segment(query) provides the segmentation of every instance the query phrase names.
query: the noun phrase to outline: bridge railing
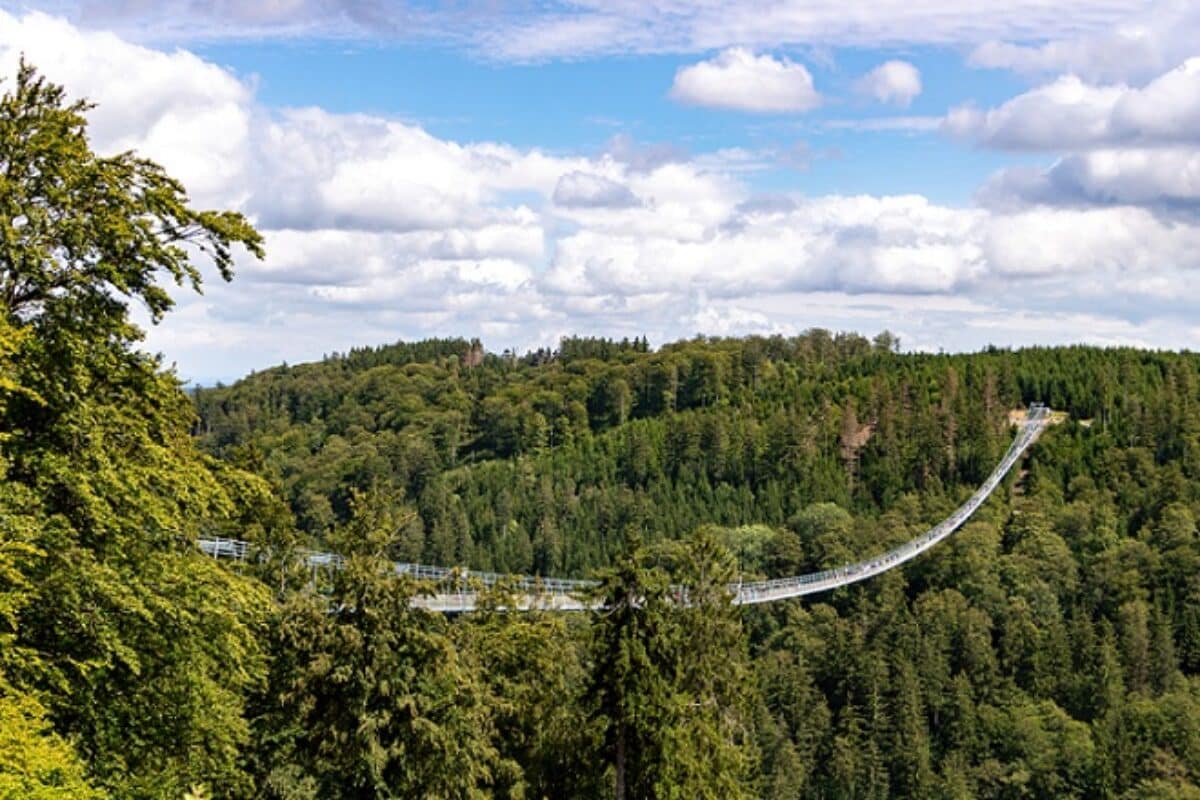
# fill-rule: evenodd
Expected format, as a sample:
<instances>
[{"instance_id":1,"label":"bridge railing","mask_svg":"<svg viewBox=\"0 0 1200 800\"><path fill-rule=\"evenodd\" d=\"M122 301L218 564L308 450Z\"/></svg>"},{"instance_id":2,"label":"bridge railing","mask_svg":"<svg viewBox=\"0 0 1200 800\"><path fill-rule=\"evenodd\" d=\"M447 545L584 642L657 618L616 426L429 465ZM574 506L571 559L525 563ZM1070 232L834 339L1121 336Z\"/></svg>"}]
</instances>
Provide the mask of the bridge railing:
<instances>
[{"instance_id":1,"label":"bridge railing","mask_svg":"<svg viewBox=\"0 0 1200 800\"><path fill-rule=\"evenodd\" d=\"M742 584L736 587L735 603L750 604L821 591L858 582L893 568L917 556L954 532L985 502L1027 448L1037 438L1044 426L1048 411L1044 406L1033 406L1026 421L1001 461L977 491L949 517L936 525L924 534L882 554L828 570L803 575Z\"/></svg>"}]
</instances>

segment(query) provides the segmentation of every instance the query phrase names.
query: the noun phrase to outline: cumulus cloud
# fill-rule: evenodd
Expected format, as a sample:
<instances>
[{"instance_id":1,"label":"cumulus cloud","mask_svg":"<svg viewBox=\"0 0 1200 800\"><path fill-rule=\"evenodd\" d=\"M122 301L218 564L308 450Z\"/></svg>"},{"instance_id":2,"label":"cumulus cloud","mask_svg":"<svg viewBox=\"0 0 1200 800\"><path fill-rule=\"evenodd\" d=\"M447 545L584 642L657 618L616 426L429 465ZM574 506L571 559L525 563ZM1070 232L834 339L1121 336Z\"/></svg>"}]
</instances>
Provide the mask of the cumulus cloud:
<instances>
[{"instance_id":1,"label":"cumulus cloud","mask_svg":"<svg viewBox=\"0 0 1200 800\"><path fill-rule=\"evenodd\" d=\"M554 262L544 281L546 289L566 294L641 295L676 291L683 286L702 289L713 297L731 298L763 292L829 290L861 291L880 290L904 293L951 291L972 282L985 268L971 234L975 213L937 207L916 196L879 198L834 196L790 204L744 205L731 209L723 224L706 229L703 236L688 238L649 232L634 236L623 228L582 230L558 240Z\"/></svg>"},{"instance_id":2,"label":"cumulus cloud","mask_svg":"<svg viewBox=\"0 0 1200 800\"><path fill-rule=\"evenodd\" d=\"M1027 167L1008 168L997 173L977 192L977 201L990 208L1010 209L1039 204L1086 206L1091 205L1132 205L1150 208L1168 216L1182 212L1193 213L1200 204L1200 151L1189 148L1133 148L1098 150L1062 156L1046 169Z\"/></svg>"},{"instance_id":3,"label":"cumulus cloud","mask_svg":"<svg viewBox=\"0 0 1200 800\"><path fill-rule=\"evenodd\" d=\"M725 50L712 59L681 68L676 73L671 91L671 98L687 104L754 112L804 112L819 106L822 99L813 84L812 76L805 67L786 58L777 59L769 55L757 56L748 49L736 47Z\"/></svg>"},{"instance_id":4,"label":"cumulus cloud","mask_svg":"<svg viewBox=\"0 0 1200 800\"><path fill-rule=\"evenodd\" d=\"M950 133L972 139L987 146L1016 150L1056 150L1127 145L1153 146L1200 142L1200 57L1193 57L1139 88L1122 85L1097 86L1086 83L1075 76L1064 76L1051 83L1017 96L996 108L983 111L970 107L959 107L948 114L944 126Z\"/></svg>"},{"instance_id":5,"label":"cumulus cloud","mask_svg":"<svg viewBox=\"0 0 1200 800\"><path fill-rule=\"evenodd\" d=\"M233 286L213 282L203 297L182 294L179 312L150 332L149 344L179 361L186 377L233 377L248 369L368 343L436 335L480 335L495 348L551 344L564 332L649 336L656 341L703 332L792 331L814 326L897 330L907 343L961 347L1047 338L1169 342L1200 301L1200 229L1193 215L1171 219L1131 204L1171 185L1174 198L1194 198L1197 168L1191 147L1173 143L1188 120L1187 71L1142 88L1081 86L1101 130L1086 141L1101 142L1114 131L1158 144L1087 149L1087 169L1065 157L1045 176L1029 179L1115 199L1106 207L1064 207L1026 193L1008 206L953 208L916 196L762 195L745 178L758 156L749 150L697 154L615 140L603 155L566 156L494 142L461 143L435 136L420 127L370 115L263 107L251 82L185 52L164 53L38 15L0 17L0 64L10 74L22 49L52 78L97 101L95 143L103 149L141 148L190 184L208 205L238 207L252 215L266 236L267 261L242 261ZM980 137L1008 128L985 115ZM1166 118L1155 105L1159 98L1176 98ZM1139 173L1142 184L1110 178Z\"/></svg>"},{"instance_id":6,"label":"cumulus cloud","mask_svg":"<svg viewBox=\"0 0 1200 800\"><path fill-rule=\"evenodd\" d=\"M1189 0L1166 0L1155 4L1136 17L1075 36L1065 37L1048 34L1049 41L1022 44L995 39L980 44L969 55L969 64L981 68L1005 69L1028 75L1073 74L1090 81L1109 83L1144 80L1161 73L1195 53L1195 42L1200 39L1200 7Z\"/></svg>"},{"instance_id":7,"label":"cumulus cloud","mask_svg":"<svg viewBox=\"0 0 1200 800\"><path fill-rule=\"evenodd\" d=\"M976 141L984 145L1006 149L1059 149L1065 145L1090 145L1104 142L1109 135L1108 124L1111 111L1124 91L1121 87L1091 87L1073 76L1066 76L1050 84L1018 96L993 109L981 110L967 105L953 109L946 117L944 127L951 134Z\"/></svg>"},{"instance_id":8,"label":"cumulus cloud","mask_svg":"<svg viewBox=\"0 0 1200 800\"><path fill-rule=\"evenodd\" d=\"M919 70L910 63L898 60L890 60L874 68L855 83L855 90L859 93L873 98L882 103L890 103L903 107L908 107L913 99L921 93L922 87Z\"/></svg>"},{"instance_id":9,"label":"cumulus cloud","mask_svg":"<svg viewBox=\"0 0 1200 800\"><path fill-rule=\"evenodd\" d=\"M1066 209L1034 207L1010 214L988 215L979 232L982 251L994 275L1001 277L1017 276L1122 275L1152 272L1161 268L1192 270L1200 269L1200 228L1195 225L1179 225L1163 220L1148 210L1134 207L1095 209Z\"/></svg>"},{"instance_id":10,"label":"cumulus cloud","mask_svg":"<svg viewBox=\"0 0 1200 800\"><path fill-rule=\"evenodd\" d=\"M554 202L560 206L571 208L625 208L638 205L639 201L628 187L618 182L603 176L577 171L561 175L556 185L553 195Z\"/></svg>"},{"instance_id":11,"label":"cumulus cloud","mask_svg":"<svg viewBox=\"0 0 1200 800\"><path fill-rule=\"evenodd\" d=\"M268 226L302 228L338 227L371 230L414 230L480 226L508 216L517 209L506 208L501 197L510 190L534 189L544 194L554 186L565 165L584 162L550 158L535 150L523 151L493 143L465 145L439 139L417 126L366 115L331 114L317 108L280 111L263 120L254 140L256 190L250 206Z\"/></svg>"},{"instance_id":12,"label":"cumulus cloud","mask_svg":"<svg viewBox=\"0 0 1200 800\"><path fill-rule=\"evenodd\" d=\"M110 153L134 149L151 158L167 162L202 203L218 197L237 206L243 198L225 191L246 169L247 144L252 125L251 88L229 72L186 51L162 52L128 43L111 34L82 32L65 21L36 12L18 18L0 10L0 74L12 76L21 53L42 71L66 86L74 98L86 97L103 101L89 115L91 140L100 151Z\"/></svg>"},{"instance_id":13,"label":"cumulus cloud","mask_svg":"<svg viewBox=\"0 0 1200 800\"><path fill-rule=\"evenodd\" d=\"M1076 76L1066 76L1022 94L993 109L956 108L943 120L943 130L989 147L1010 150L1062 152L1047 168L1013 167L998 172L979 191L976 198L987 207L1002 209L1032 204L1075 205L1131 205L1149 208L1171 216L1200 206L1200 58L1194 57L1140 86L1088 84Z\"/></svg>"}]
</instances>

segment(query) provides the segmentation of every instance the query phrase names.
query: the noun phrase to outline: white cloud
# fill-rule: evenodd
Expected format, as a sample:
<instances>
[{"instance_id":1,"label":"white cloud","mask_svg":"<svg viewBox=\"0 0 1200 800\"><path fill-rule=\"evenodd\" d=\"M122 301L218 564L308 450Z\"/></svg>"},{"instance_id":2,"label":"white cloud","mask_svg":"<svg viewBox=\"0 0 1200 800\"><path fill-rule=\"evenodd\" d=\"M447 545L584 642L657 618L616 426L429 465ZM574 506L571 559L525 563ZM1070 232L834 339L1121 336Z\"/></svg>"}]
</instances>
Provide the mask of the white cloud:
<instances>
[{"instance_id":1,"label":"white cloud","mask_svg":"<svg viewBox=\"0 0 1200 800\"><path fill-rule=\"evenodd\" d=\"M1017 96L996 108L984 111L969 107L959 107L946 116L945 127L950 133L970 138L988 146L1018 150L1060 150L1118 145L1171 145L1181 143L1200 143L1200 57L1193 57L1139 88L1122 85L1097 86L1089 84L1074 76L1064 76L1051 83Z\"/></svg>"},{"instance_id":2,"label":"white cloud","mask_svg":"<svg viewBox=\"0 0 1200 800\"><path fill-rule=\"evenodd\" d=\"M936 207L917 196L880 198L834 196L796 203L793 207L746 211L731 209L721 225L706 228L702 236L689 238L646 232L636 235L618 224L607 230L586 229L558 239L554 263L544 282L546 288L566 294L631 295L676 291L685 286L726 298L762 292L835 289L851 291L884 290L904 293L950 291L969 283L984 269L976 245L969 237L975 213Z\"/></svg>"},{"instance_id":3,"label":"white cloud","mask_svg":"<svg viewBox=\"0 0 1200 800\"><path fill-rule=\"evenodd\" d=\"M88 97L101 103L89 114L90 134L95 148L109 154L133 148L148 157L171 164L173 173L185 182L196 199L204 204L220 197L224 203L238 205L244 198L230 195L227 189L247 169L246 148L251 126L251 88L225 70L183 50L167 53L130 44L108 33L84 33L64 21L37 12L15 18L0 9L0 75L13 76L21 53L46 75L66 86L73 97Z\"/></svg>"},{"instance_id":4,"label":"white cloud","mask_svg":"<svg viewBox=\"0 0 1200 800\"><path fill-rule=\"evenodd\" d=\"M1062 38L1050 33L1046 42L1021 44L1000 40L987 41L976 47L969 56L969 64L981 68L1005 69L1028 75L1073 74L1087 80L1105 83L1144 80L1161 73L1195 53L1195 42L1200 39L1200 6L1190 0L1165 0L1126 20L1072 37Z\"/></svg>"},{"instance_id":5,"label":"white cloud","mask_svg":"<svg viewBox=\"0 0 1200 800\"><path fill-rule=\"evenodd\" d=\"M478 152L439 140L417 127L363 115L334 115L316 108L283 111L262 128L258 147L260 176L253 206L266 225L277 227L343 227L384 230L413 230L482 224L486 216L480 208L487 197L486 173L478 170Z\"/></svg>"},{"instance_id":6,"label":"white cloud","mask_svg":"<svg viewBox=\"0 0 1200 800\"><path fill-rule=\"evenodd\" d=\"M993 109L984 111L968 106L958 107L947 114L944 128L953 135L969 138L988 146L1009 149L1060 149L1066 146L1099 144L1109 137L1109 120L1113 107L1125 90L1121 87L1093 87L1072 76L1065 76L1052 83L1018 96Z\"/></svg>"},{"instance_id":7,"label":"white cloud","mask_svg":"<svg viewBox=\"0 0 1200 800\"><path fill-rule=\"evenodd\" d=\"M725 50L712 59L681 68L676 73L671 91L671 98L687 104L754 112L805 112L820 105L821 97L814 87L812 77L805 67L786 58L777 59L769 55L758 56L744 48L736 47Z\"/></svg>"},{"instance_id":8,"label":"white cloud","mask_svg":"<svg viewBox=\"0 0 1200 800\"><path fill-rule=\"evenodd\" d=\"M1061 160L1051 184L1071 172L1080 192L1112 196L1113 207L1060 207L1026 196L1004 208L951 208L918 196L758 195L744 177L762 157L744 149L696 155L615 142L606 155L564 156L493 142L459 143L394 120L311 109L269 109L257 102L253 84L185 52L162 53L35 15L0 18L0 62L10 75L21 48L49 75L97 101L97 146L143 148L201 191L205 204L244 208L265 232L268 260L242 262L234 285L211 282L203 298L180 292L180 310L150 332L149 343L180 363L188 377L228 377L284 359L295 361L362 344L435 335L487 335L491 347L551 345L560 333L646 334L656 341L703 332L791 331L816 326L896 330L912 345L959 348L997 342L1094 339L1171 343L1200 302L1200 226L1187 214L1173 219L1127 204L1150 197L1195 200L1197 181L1195 149L1175 142L1190 118L1187 70L1137 89L1077 84L1081 120L1096 129L1085 141L1150 139L1156 145L1096 146ZM972 135L1043 141L1023 115L1009 109L1007 118L984 116Z\"/></svg>"},{"instance_id":9,"label":"white cloud","mask_svg":"<svg viewBox=\"0 0 1200 800\"><path fill-rule=\"evenodd\" d=\"M626 185L602 176L578 171L574 171L560 176L553 194L554 203L569 208L624 208L638 205L639 201Z\"/></svg>"},{"instance_id":10,"label":"white cloud","mask_svg":"<svg viewBox=\"0 0 1200 800\"><path fill-rule=\"evenodd\" d=\"M869 96L882 103L890 103L903 107L908 107L913 99L921 93L922 85L919 70L910 63L898 60L891 60L881 64L859 79L855 84L855 90L861 94Z\"/></svg>"},{"instance_id":11,"label":"white cloud","mask_svg":"<svg viewBox=\"0 0 1200 800\"><path fill-rule=\"evenodd\" d=\"M1002 278L1017 276L1126 275L1159 269L1200 270L1200 226L1178 225L1161 219L1145 209L1130 207L1090 209L1065 209L1036 207L1015 213L988 215L980 231L981 248L993 275Z\"/></svg>"},{"instance_id":12,"label":"white cloud","mask_svg":"<svg viewBox=\"0 0 1200 800\"><path fill-rule=\"evenodd\" d=\"M338 283L360 285L409 267L418 262L445 261L459 264L484 262L497 259L528 264L537 263L544 255L544 233L539 225L531 221L526 224L499 224L472 230L427 231L400 233L329 229L315 230L269 230L265 236L269 257L264 262L248 261L242 267L241 280L259 283L304 285Z\"/></svg>"},{"instance_id":13,"label":"white cloud","mask_svg":"<svg viewBox=\"0 0 1200 800\"><path fill-rule=\"evenodd\" d=\"M1013 208L1030 204L1146 206L1168 214L1200 206L1200 57L1193 57L1137 88L1122 84L1097 86L1068 75L1011 99L997 108L984 111L968 107L954 109L943 121L944 130L992 148L1065 153L1043 170L1025 166L1003 169L978 191L978 200L991 208Z\"/></svg>"},{"instance_id":14,"label":"white cloud","mask_svg":"<svg viewBox=\"0 0 1200 800\"><path fill-rule=\"evenodd\" d=\"M1181 209L1195 210L1200 203L1200 149L1174 147L1149 149L1141 148L1095 150L1067 155L1058 159L1048 169L1010 168L997 173L978 193L978 200L990 208L1012 208L1035 204L1110 204L1144 206L1169 214Z\"/></svg>"}]
</instances>

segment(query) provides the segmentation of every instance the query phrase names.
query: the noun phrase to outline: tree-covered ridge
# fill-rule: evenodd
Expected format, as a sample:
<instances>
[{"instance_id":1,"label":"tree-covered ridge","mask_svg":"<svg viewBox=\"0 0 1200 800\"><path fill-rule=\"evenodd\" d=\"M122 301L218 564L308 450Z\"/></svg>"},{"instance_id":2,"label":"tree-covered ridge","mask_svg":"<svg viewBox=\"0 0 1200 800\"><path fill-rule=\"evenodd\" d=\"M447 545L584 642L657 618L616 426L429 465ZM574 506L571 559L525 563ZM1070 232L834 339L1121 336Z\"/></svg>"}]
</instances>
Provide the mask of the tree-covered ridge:
<instances>
[{"instance_id":1,"label":"tree-covered ridge","mask_svg":"<svg viewBox=\"0 0 1200 800\"><path fill-rule=\"evenodd\" d=\"M340 359L265 373L230 388L200 393L210 443L256 392L298 393L308 380L341 380L347 388L327 419L349 413L381 385L429 388L419 412L384 425L337 428L321 419L274 419L286 434L302 427L313 441L335 442L343 458L390 440L428 447L423 474L395 471L385 457L340 462L356 467L326 484L353 497L359 477L402 517L388 555L466 556L482 566L586 569L616 560L633 535L665 542L699 526L733 553L739 574L788 575L838 564L907 540L946 514L991 466L1008 441L1007 412L1025 401L1043 397L1072 417L1044 435L1023 468L962 532L906 569L808 603L747 610L736 616L749 647L748 712L722 740L751 765L739 784L752 797L1188 797L1197 793L1200 644L1198 357L1123 349L1051 348L946 356L896 354L855 336L831 340L820 331L790 340L696 340L661 349L618 348L602 359L474 357L471 342L418 366L347 368ZM694 693L657 684L653 664L670 664L672 642L691 643L685 660L704 661L697 643L719 643L719 635L676 632L670 615L656 621L651 605L628 621L629 644L607 642L603 625L557 656L613 679L602 692L574 694L581 717L601 711L602 731L592 758L619 772L618 737L649 736L638 752L651 752L678 731L638 728L649 719L672 720L671 692ZM578 425L552 444L547 438L500 454L487 443L497 406L520 419L569 396L582 407ZM221 445L229 458L257 458L262 473L286 488L288 477L321 474L323 449L283 457L267 426ZM695 363L719 364L713 402L663 405L653 414L637 408L646 375L696 373ZM655 758L625 783L653 796L673 796L655 776L687 764L687 750ZM439 451L437 398L451 396L466 419L457 451ZM613 419L596 400L623 382L630 390L625 420ZM662 578L628 572L617 585L651 597ZM647 717L622 723L621 688L634 694ZM505 531L475 535L506 513ZM815 358L812 342L841 341Z\"/></svg>"},{"instance_id":2,"label":"tree-covered ridge","mask_svg":"<svg viewBox=\"0 0 1200 800\"><path fill-rule=\"evenodd\" d=\"M315 537L347 518L350 492L380 485L417 510L397 557L512 571L579 574L607 562L627 525L652 530L651 537L676 538L703 523L780 525L812 502L833 502L859 513L877 514L909 491L952 495L983 480L1008 444L1007 410L1040 399L1096 426L1109 442L1154 441L1158 461L1184 453L1171 418L1184 418L1195 399L1197 359L1191 355L1083 348L1048 348L949 356L893 353L887 334L872 343L863 337L815 330L801 336L678 342L651 353L644 345L589 339L565 339L558 351L520 359L484 354L477 342L436 341L360 351L314 364L268 370L230 387L196 391L200 439L216 455L262 461L262 472L278 483L304 531Z\"/></svg>"}]
</instances>

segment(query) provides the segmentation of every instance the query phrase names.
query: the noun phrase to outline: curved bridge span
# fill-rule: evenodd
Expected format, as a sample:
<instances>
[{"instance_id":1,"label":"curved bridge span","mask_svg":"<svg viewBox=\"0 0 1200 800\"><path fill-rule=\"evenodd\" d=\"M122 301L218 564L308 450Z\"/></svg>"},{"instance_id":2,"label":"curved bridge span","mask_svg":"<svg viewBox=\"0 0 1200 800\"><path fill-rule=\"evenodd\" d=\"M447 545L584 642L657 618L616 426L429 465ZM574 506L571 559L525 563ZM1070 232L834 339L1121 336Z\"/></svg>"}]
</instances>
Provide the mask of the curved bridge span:
<instances>
[{"instance_id":1,"label":"curved bridge span","mask_svg":"<svg viewBox=\"0 0 1200 800\"><path fill-rule=\"evenodd\" d=\"M1035 403L1019 426L1017 435L1002 459L986 480L967 501L944 520L920 536L881 554L833 569L791 577L730 585L734 604L745 605L777 601L827 591L859 582L898 567L936 545L962 526L988 498L1049 422L1049 408ZM443 613L469 612L477 608L480 592L474 587L504 582L516 596L515 610L534 610L577 611L597 608L600 604L585 597L597 582L585 580L516 576L406 563L395 563L395 572L436 583L436 593L414 597L412 605ZM197 544L204 553L217 558L245 559L253 547L250 543L231 539L200 539ZM311 551L301 554L311 568L339 568L343 560L338 554Z\"/></svg>"}]
</instances>

